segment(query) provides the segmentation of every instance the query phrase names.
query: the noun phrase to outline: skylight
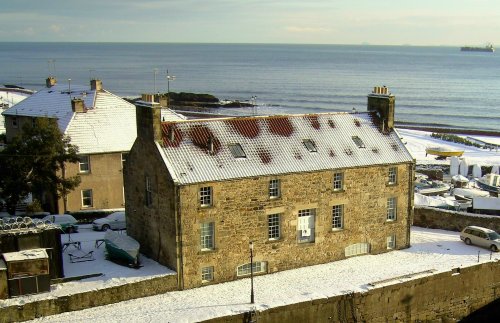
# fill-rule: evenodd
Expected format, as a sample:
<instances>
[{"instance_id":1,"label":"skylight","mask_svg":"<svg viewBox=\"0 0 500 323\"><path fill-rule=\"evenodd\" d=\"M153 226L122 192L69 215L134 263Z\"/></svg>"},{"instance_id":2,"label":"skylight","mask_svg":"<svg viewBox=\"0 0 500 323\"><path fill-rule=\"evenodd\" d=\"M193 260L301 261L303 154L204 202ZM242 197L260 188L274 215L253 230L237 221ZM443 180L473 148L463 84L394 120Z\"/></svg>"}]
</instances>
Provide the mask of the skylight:
<instances>
[{"instance_id":1,"label":"skylight","mask_svg":"<svg viewBox=\"0 0 500 323\"><path fill-rule=\"evenodd\" d=\"M239 143L235 143L237 144L229 144L228 147L232 154L234 158L246 158L246 155L244 151Z\"/></svg>"},{"instance_id":2,"label":"skylight","mask_svg":"<svg viewBox=\"0 0 500 323\"><path fill-rule=\"evenodd\" d=\"M308 152L317 152L317 149L313 141L309 139L304 139L303 142L304 146L310 151Z\"/></svg>"},{"instance_id":3,"label":"skylight","mask_svg":"<svg viewBox=\"0 0 500 323\"><path fill-rule=\"evenodd\" d=\"M366 148L366 147L363 141L357 136L352 136L352 139L354 142L358 147L359 148Z\"/></svg>"}]
</instances>

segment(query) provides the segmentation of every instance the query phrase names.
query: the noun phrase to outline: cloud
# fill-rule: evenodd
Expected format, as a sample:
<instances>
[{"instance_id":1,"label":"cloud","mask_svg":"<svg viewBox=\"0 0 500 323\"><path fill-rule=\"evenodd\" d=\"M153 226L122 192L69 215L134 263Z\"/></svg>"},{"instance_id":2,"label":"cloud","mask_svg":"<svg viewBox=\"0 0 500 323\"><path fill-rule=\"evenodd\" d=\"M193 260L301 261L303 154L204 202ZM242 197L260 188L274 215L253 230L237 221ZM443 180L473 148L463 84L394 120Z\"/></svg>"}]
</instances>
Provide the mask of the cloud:
<instances>
[{"instance_id":1,"label":"cloud","mask_svg":"<svg viewBox=\"0 0 500 323\"><path fill-rule=\"evenodd\" d=\"M287 32L296 33L321 33L330 32L331 30L330 28L318 27L304 27L292 26L288 26L284 28Z\"/></svg>"}]
</instances>

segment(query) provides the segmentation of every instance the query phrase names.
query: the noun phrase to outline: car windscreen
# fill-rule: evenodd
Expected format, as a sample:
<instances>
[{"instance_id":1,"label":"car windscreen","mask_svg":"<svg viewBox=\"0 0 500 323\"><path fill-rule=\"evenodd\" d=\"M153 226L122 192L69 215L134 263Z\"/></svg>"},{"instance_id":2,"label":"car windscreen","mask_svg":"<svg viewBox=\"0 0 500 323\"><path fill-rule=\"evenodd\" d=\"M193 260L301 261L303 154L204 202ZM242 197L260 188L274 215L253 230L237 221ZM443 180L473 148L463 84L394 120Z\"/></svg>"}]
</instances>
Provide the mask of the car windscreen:
<instances>
[{"instance_id":1,"label":"car windscreen","mask_svg":"<svg viewBox=\"0 0 500 323\"><path fill-rule=\"evenodd\" d=\"M500 239L500 235L498 233L494 232L490 232L489 234L488 232L488 236L490 240L493 240Z\"/></svg>"}]
</instances>

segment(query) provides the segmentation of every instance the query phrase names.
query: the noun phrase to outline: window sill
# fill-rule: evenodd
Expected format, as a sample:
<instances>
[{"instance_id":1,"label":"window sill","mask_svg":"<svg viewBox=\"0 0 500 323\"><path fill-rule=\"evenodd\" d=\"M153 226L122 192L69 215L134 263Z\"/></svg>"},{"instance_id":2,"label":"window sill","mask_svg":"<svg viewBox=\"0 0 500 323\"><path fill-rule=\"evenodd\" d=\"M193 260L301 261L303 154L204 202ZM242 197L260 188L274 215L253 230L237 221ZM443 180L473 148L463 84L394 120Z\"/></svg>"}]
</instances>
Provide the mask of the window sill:
<instances>
[{"instance_id":1,"label":"window sill","mask_svg":"<svg viewBox=\"0 0 500 323\"><path fill-rule=\"evenodd\" d=\"M332 233L344 231L344 228L332 228L331 231Z\"/></svg>"},{"instance_id":2,"label":"window sill","mask_svg":"<svg viewBox=\"0 0 500 323\"><path fill-rule=\"evenodd\" d=\"M207 209L210 209L214 207L213 205L201 205L197 208L201 210Z\"/></svg>"},{"instance_id":3,"label":"window sill","mask_svg":"<svg viewBox=\"0 0 500 323\"><path fill-rule=\"evenodd\" d=\"M283 241L283 239L282 238L278 238L276 239L269 239L264 243L266 244L270 244L279 243Z\"/></svg>"},{"instance_id":4,"label":"window sill","mask_svg":"<svg viewBox=\"0 0 500 323\"><path fill-rule=\"evenodd\" d=\"M333 189L332 192L335 193L343 193L346 191L343 189Z\"/></svg>"},{"instance_id":5,"label":"window sill","mask_svg":"<svg viewBox=\"0 0 500 323\"><path fill-rule=\"evenodd\" d=\"M272 200L280 200L281 198L281 196L270 196L269 199Z\"/></svg>"},{"instance_id":6,"label":"window sill","mask_svg":"<svg viewBox=\"0 0 500 323\"><path fill-rule=\"evenodd\" d=\"M315 241L312 241L308 242L298 242L298 246L308 247L309 246L313 246L315 245Z\"/></svg>"},{"instance_id":7,"label":"window sill","mask_svg":"<svg viewBox=\"0 0 500 323\"><path fill-rule=\"evenodd\" d=\"M217 249L215 248L213 249L204 249L199 251L198 253L199 255L213 253L213 252L217 252Z\"/></svg>"},{"instance_id":8,"label":"window sill","mask_svg":"<svg viewBox=\"0 0 500 323\"><path fill-rule=\"evenodd\" d=\"M84 172L78 172L79 175L88 175L92 173L90 171L86 171Z\"/></svg>"},{"instance_id":9,"label":"window sill","mask_svg":"<svg viewBox=\"0 0 500 323\"><path fill-rule=\"evenodd\" d=\"M394 223L398 220L396 219L386 219L386 221L384 222L389 223Z\"/></svg>"},{"instance_id":10,"label":"window sill","mask_svg":"<svg viewBox=\"0 0 500 323\"><path fill-rule=\"evenodd\" d=\"M386 187L397 186L398 184L398 182L392 182L394 183L390 182L387 182L386 185Z\"/></svg>"}]
</instances>

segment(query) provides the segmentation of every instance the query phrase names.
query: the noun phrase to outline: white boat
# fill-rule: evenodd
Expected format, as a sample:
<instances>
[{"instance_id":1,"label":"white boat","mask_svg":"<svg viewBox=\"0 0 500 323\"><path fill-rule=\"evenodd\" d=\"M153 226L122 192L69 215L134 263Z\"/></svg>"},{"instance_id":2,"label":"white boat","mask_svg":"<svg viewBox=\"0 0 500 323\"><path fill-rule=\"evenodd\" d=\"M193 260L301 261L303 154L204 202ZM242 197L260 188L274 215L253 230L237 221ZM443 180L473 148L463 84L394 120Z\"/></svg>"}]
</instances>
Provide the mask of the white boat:
<instances>
[{"instance_id":1,"label":"white boat","mask_svg":"<svg viewBox=\"0 0 500 323\"><path fill-rule=\"evenodd\" d=\"M422 206L433 207L442 209L455 210L459 210L460 206L458 202L452 198L447 198L440 196L428 196L416 193L414 195L414 202L415 206Z\"/></svg>"},{"instance_id":2,"label":"white boat","mask_svg":"<svg viewBox=\"0 0 500 323\"><path fill-rule=\"evenodd\" d=\"M424 195L440 195L446 193L450 190L451 186L448 184L438 181L421 180L419 181L415 181L415 192Z\"/></svg>"},{"instance_id":3,"label":"white boat","mask_svg":"<svg viewBox=\"0 0 500 323\"><path fill-rule=\"evenodd\" d=\"M491 173L479 178L475 178L475 182L478 187L483 190L494 193L498 195L500 192L500 175Z\"/></svg>"},{"instance_id":4,"label":"white boat","mask_svg":"<svg viewBox=\"0 0 500 323\"><path fill-rule=\"evenodd\" d=\"M487 197L490 195L489 192L480 189L474 188L458 187L456 187L452 189L451 194L456 197L457 200L467 200L471 201L473 198L478 197Z\"/></svg>"}]
</instances>

